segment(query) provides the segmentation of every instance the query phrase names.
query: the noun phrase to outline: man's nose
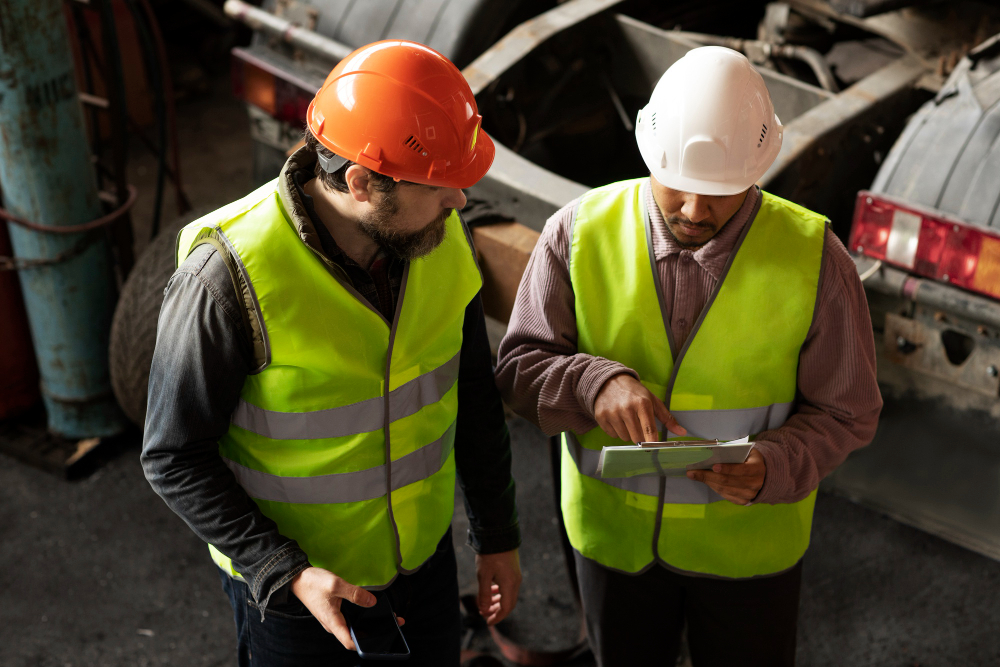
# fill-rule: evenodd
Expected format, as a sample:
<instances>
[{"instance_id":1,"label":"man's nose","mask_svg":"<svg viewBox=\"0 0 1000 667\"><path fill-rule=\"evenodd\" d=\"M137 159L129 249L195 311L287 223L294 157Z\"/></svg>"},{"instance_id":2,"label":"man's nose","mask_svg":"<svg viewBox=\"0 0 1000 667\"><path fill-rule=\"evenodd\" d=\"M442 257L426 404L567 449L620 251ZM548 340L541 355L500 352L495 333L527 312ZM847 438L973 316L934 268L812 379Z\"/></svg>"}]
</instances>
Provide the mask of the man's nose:
<instances>
[{"instance_id":1,"label":"man's nose","mask_svg":"<svg viewBox=\"0 0 1000 667\"><path fill-rule=\"evenodd\" d=\"M704 196L695 194L690 194L685 200L680 212L692 222L697 223L702 221L709 217L710 213L707 200Z\"/></svg>"},{"instance_id":2,"label":"man's nose","mask_svg":"<svg viewBox=\"0 0 1000 667\"><path fill-rule=\"evenodd\" d=\"M462 189L454 188L447 188L442 201L442 207L460 210L466 206L467 199Z\"/></svg>"}]
</instances>

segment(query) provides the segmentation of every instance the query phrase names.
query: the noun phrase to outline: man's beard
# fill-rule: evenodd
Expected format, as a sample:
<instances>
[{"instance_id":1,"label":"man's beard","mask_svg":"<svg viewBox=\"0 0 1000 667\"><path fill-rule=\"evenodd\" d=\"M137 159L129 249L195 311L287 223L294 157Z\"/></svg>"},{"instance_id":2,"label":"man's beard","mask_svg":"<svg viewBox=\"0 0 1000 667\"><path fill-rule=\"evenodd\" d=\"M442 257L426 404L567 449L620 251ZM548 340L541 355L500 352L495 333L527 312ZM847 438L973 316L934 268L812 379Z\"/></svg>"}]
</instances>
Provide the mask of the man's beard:
<instances>
[{"instance_id":1,"label":"man's beard","mask_svg":"<svg viewBox=\"0 0 1000 667\"><path fill-rule=\"evenodd\" d=\"M454 209L445 209L438 218L419 231L410 233L401 233L391 225L392 218L398 211L398 203L393 193L387 193L371 211L362 216L358 223L360 229L391 256L400 260L409 261L428 254L444 240L446 229L446 221Z\"/></svg>"}]
</instances>

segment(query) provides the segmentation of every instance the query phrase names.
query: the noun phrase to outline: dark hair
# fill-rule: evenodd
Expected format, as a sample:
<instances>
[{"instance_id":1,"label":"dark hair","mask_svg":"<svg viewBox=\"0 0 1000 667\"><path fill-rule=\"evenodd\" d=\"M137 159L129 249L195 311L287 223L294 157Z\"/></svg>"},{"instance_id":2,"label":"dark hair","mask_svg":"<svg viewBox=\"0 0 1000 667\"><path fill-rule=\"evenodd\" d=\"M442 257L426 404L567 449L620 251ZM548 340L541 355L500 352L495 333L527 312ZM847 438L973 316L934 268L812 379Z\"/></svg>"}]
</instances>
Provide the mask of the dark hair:
<instances>
[{"instance_id":1,"label":"dark hair","mask_svg":"<svg viewBox=\"0 0 1000 667\"><path fill-rule=\"evenodd\" d=\"M317 160L314 170L315 175L326 188L345 193L350 192L345 177L346 170L355 163L349 160L333 173L325 171ZM397 183L394 179L369 169L369 173L376 191L383 193L389 193L395 190ZM306 148L311 151L327 158L332 158L336 155L327 148L319 143L310 130L306 127L304 134Z\"/></svg>"}]
</instances>

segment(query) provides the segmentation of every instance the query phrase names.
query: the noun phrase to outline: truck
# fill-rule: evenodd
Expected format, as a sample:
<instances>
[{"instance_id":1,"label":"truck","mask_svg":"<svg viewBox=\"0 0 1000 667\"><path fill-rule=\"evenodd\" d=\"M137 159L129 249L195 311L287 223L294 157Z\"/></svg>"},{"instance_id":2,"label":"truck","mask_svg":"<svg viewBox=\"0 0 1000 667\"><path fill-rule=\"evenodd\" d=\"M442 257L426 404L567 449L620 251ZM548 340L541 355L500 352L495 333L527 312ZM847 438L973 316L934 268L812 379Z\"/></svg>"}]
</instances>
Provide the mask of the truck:
<instances>
[{"instance_id":1,"label":"truck","mask_svg":"<svg viewBox=\"0 0 1000 667\"><path fill-rule=\"evenodd\" d=\"M989 3L892 0L788 0L784 2L661 3L637 0L570 0L565 2L268 0L259 7L227 0L225 12L255 30L252 44L232 51L233 91L245 101L254 143L254 173L260 182L275 177L288 152L301 138L305 109L332 66L355 47L379 38L400 37L429 43L463 67L498 153L490 173L470 191L465 217L474 230L486 280L484 300L495 337L502 334L528 254L548 216L594 185L647 174L633 139L635 119L661 73L690 49L710 43L745 52L764 77L785 132L780 155L760 183L764 189L825 214L854 257L869 300L878 356L878 376L885 404L877 437L824 481L824 488L989 557L1000 560L1000 274L1000 110L1000 10ZM173 265L170 229L138 262L151 267L125 285L119 310L157 303ZM132 419L141 420L145 403L144 377L136 372L116 382L116 393ZM132 325L126 345L152 348L154 321L144 331Z\"/></svg>"}]
</instances>

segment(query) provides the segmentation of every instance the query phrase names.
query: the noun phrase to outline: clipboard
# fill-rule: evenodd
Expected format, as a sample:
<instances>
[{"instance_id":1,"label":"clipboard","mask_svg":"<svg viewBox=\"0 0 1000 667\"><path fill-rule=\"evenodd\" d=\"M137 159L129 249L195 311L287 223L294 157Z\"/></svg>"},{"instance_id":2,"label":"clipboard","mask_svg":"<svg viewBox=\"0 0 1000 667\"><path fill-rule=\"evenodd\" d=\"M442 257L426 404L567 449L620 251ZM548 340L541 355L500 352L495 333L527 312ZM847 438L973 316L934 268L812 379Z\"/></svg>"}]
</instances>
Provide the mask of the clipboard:
<instances>
[{"instance_id":1,"label":"clipboard","mask_svg":"<svg viewBox=\"0 0 1000 667\"><path fill-rule=\"evenodd\" d=\"M604 447L601 452L596 473L603 478L623 478L639 476L684 476L688 470L709 469L716 463L744 463L755 444L747 436L737 440L722 442L715 440L696 440L656 442L645 442L631 445Z\"/></svg>"}]
</instances>

